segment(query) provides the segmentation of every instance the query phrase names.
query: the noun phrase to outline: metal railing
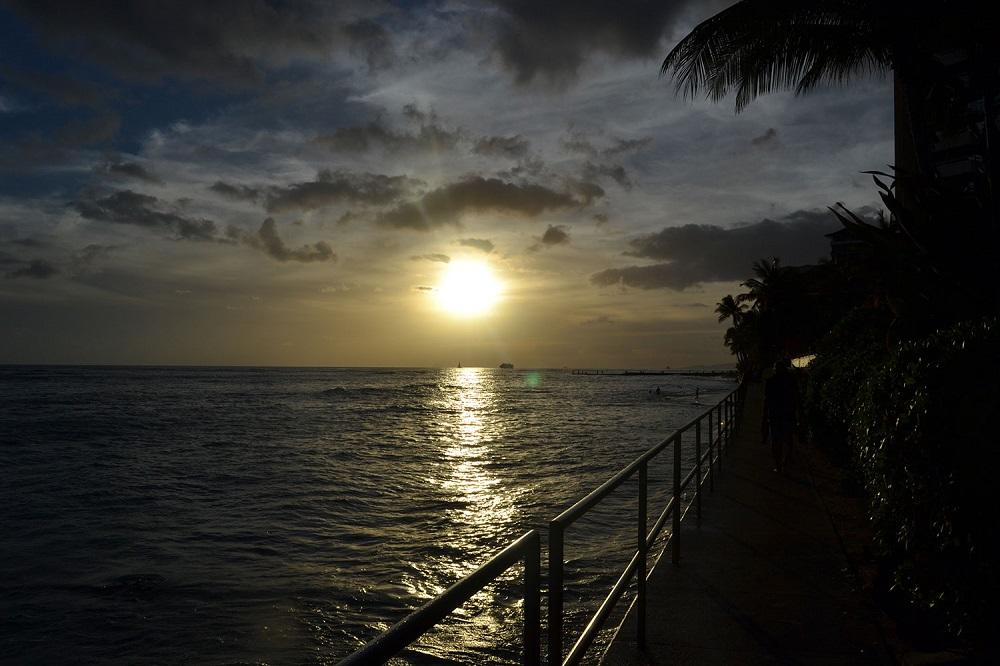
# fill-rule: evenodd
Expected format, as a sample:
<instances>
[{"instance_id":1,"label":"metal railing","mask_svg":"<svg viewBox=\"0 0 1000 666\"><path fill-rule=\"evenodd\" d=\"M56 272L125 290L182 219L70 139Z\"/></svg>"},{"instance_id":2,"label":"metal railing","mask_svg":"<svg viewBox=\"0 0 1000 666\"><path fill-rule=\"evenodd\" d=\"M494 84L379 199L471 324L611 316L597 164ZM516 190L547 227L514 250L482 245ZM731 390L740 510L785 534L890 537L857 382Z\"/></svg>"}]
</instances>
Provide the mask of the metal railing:
<instances>
[{"instance_id":1,"label":"metal railing","mask_svg":"<svg viewBox=\"0 0 1000 666\"><path fill-rule=\"evenodd\" d=\"M701 514L701 489L706 477L703 473L703 465L708 457L708 476L710 489L714 489L714 469L717 463L721 473L723 450L727 447L735 428L736 417L742 406L745 389L742 383L716 405L695 418L657 445L648 450L603 484L549 522L548 561L548 666L568 666L579 664L617 602L635 577L637 581L636 609L637 643L641 650L645 645L646 611L647 554L668 519L672 517L672 530L668 541L673 564L679 564L682 509L682 494L693 479L697 479L694 504L699 522ZM566 529L617 488L638 473L638 497L636 549L627 565L564 659L563 654L564 539ZM673 473L672 496L648 532L648 496L647 489L648 463L673 444ZM681 480L683 436L693 428L695 435L695 462L688 474ZM702 453L702 423L708 419L708 450Z\"/></svg>"},{"instance_id":2,"label":"metal railing","mask_svg":"<svg viewBox=\"0 0 1000 666\"><path fill-rule=\"evenodd\" d=\"M701 519L701 490L706 478L713 491L715 468L722 472L723 452L730 442L745 395L745 385L741 384L720 401L639 457L603 484L550 521L548 547L548 666L578 665L634 576L637 580L636 610L638 646L644 648L646 628L646 583L648 576L647 555L668 519L672 518L672 530L667 542L674 565L679 563L683 492L693 479L697 479L694 502L697 518ZM564 538L566 529L617 488L638 473L638 498L636 548L628 564L565 658L563 653ZM524 664L531 666L540 664L540 587L539 583L540 541L538 530L531 530L476 570L353 654L340 662L340 666L383 663L406 647L519 561L524 561ZM672 496L648 532L648 463L673 443L673 481ZM694 464L685 477L681 478L683 435L693 429L695 449ZM702 423L707 423L707 450L702 454ZM702 473L707 458L707 474Z\"/></svg>"},{"instance_id":3,"label":"metal railing","mask_svg":"<svg viewBox=\"0 0 1000 666\"><path fill-rule=\"evenodd\" d=\"M523 593L524 597L523 664L537 666L540 662L540 537L537 530L531 530L496 555L487 562L363 647L340 662L339 666L367 666L384 663L408 646L494 580L520 561L524 563Z\"/></svg>"}]
</instances>

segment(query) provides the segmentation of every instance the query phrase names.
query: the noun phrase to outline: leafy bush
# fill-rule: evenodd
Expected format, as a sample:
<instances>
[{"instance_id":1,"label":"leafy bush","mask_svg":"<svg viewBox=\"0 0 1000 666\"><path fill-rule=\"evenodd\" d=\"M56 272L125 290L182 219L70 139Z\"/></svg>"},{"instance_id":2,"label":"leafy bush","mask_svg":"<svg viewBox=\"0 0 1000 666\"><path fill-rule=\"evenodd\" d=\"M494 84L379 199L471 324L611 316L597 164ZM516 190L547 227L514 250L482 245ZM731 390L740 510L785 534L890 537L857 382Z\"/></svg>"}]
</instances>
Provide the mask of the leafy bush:
<instances>
[{"instance_id":1,"label":"leafy bush","mask_svg":"<svg viewBox=\"0 0 1000 666\"><path fill-rule=\"evenodd\" d=\"M849 439L863 475L878 545L896 587L911 603L937 617L951 632L977 640L989 638L999 618L992 598L1000 584L996 563L1000 560L1000 538L997 531L1000 508L992 486L1000 458L996 422L1000 391L995 373L1000 367L1000 321L995 318L962 324L914 342L904 343L874 370L867 364L868 379L862 384L854 373L842 368L825 379L834 385L815 389L844 405L852 391L856 394L850 414Z\"/></svg>"},{"instance_id":2,"label":"leafy bush","mask_svg":"<svg viewBox=\"0 0 1000 666\"><path fill-rule=\"evenodd\" d=\"M846 316L820 343L816 357L809 367L808 384L805 394L804 409L811 440L824 447L829 453L842 460L850 457L847 444L850 418L859 387L887 357L885 333L889 326L889 316L879 311L858 309Z\"/></svg>"}]
</instances>

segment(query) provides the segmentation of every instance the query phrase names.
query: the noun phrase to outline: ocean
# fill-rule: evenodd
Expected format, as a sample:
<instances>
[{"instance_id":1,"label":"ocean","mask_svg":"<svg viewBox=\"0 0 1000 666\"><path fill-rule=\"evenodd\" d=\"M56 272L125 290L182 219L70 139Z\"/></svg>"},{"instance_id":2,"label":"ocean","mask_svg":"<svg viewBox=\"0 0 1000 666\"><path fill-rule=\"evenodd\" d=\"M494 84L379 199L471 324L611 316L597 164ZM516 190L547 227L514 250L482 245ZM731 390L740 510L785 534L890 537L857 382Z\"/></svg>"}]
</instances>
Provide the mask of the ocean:
<instances>
[{"instance_id":1,"label":"ocean","mask_svg":"<svg viewBox=\"0 0 1000 666\"><path fill-rule=\"evenodd\" d=\"M164 664L333 664L480 564L529 528L543 527L553 517L733 388L732 380L720 377L574 375L562 370L110 367L0 366L0 660L11 663ZM517 663L520 658L521 607L518 569L511 570L402 655L399 663ZM573 638L610 588L634 548L636 484L629 482L573 527L567 536L567 628ZM650 466L651 521L670 494L669 455Z\"/></svg>"}]
</instances>

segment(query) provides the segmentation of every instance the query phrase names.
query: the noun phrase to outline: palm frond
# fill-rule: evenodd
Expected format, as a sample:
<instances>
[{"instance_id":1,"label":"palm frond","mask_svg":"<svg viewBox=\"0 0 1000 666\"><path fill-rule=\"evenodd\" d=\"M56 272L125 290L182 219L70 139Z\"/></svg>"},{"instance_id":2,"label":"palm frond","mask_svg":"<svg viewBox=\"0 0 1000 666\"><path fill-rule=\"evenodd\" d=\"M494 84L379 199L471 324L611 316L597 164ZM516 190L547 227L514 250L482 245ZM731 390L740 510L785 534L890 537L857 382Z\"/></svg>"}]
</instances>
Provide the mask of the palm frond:
<instances>
[{"instance_id":1,"label":"palm frond","mask_svg":"<svg viewBox=\"0 0 1000 666\"><path fill-rule=\"evenodd\" d=\"M811 2L796 0L743 0L703 22L671 50L661 65L661 76L672 72L677 92L691 98L701 93L716 101L734 92L737 113L760 95L776 91L793 89L800 95L822 84L845 84L856 77L874 75L887 70L892 60L882 25L867 3L857 0L818 0Z\"/></svg>"}]
</instances>

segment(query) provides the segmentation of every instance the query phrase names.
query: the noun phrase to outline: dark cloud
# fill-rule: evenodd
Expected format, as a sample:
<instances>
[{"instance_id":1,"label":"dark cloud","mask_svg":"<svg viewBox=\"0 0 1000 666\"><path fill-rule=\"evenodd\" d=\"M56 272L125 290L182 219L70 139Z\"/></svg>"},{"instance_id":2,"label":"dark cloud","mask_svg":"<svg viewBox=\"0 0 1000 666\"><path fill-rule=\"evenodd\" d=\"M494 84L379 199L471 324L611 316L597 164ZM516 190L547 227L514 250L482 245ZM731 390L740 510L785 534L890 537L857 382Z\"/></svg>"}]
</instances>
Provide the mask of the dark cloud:
<instances>
[{"instance_id":1,"label":"dark cloud","mask_svg":"<svg viewBox=\"0 0 1000 666\"><path fill-rule=\"evenodd\" d=\"M410 260L423 260L441 263L450 263L450 257L444 254L435 253L431 254L427 254L416 256L412 256Z\"/></svg>"},{"instance_id":2,"label":"dark cloud","mask_svg":"<svg viewBox=\"0 0 1000 666\"><path fill-rule=\"evenodd\" d=\"M777 130L772 127L761 135L751 139L751 145L758 147L771 147L776 145L779 143Z\"/></svg>"},{"instance_id":3,"label":"dark cloud","mask_svg":"<svg viewBox=\"0 0 1000 666\"><path fill-rule=\"evenodd\" d=\"M292 210L312 210L339 203L356 203L374 205L384 205L392 203L411 193L420 182L404 176L390 176L379 174L363 173L333 172L325 170L319 173L315 181L298 183L282 188L272 188L267 195L265 207L270 212L282 212Z\"/></svg>"},{"instance_id":4,"label":"dark cloud","mask_svg":"<svg viewBox=\"0 0 1000 666\"><path fill-rule=\"evenodd\" d=\"M336 225L345 225L354 222L354 221L363 219L366 217L364 214L353 211L347 211L340 215L336 221Z\"/></svg>"},{"instance_id":5,"label":"dark cloud","mask_svg":"<svg viewBox=\"0 0 1000 666\"><path fill-rule=\"evenodd\" d=\"M578 130L571 130L568 135L561 139L561 144L566 150L593 157L598 154L598 150L585 133Z\"/></svg>"},{"instance_id":6,"label":"dark cloud","mask_svg":"<svg viewBox=\"0 0 1000 666\"><path fill-rule=\"evenodd\" d=\"M479 138L474 147L474 152L483 155L513 159L520 159L526 156L530 147L528 140L519 135L507 136L490 136Z\"/></svg>"},{"instance_id":7,"label":"dark cloud","mask_svg":"<svg viewBox=\"0 0 1000 666\"><path fill-rule=\"evenodd\" d=\"M348 40L349 49L352 54L365 60L370 70L375 71L387 69L392 66L396 59L391 37L384 27L370 19L363 19L344 25L343 31Z\"/></svg>"},{"instance_id":8,"label":"dark cloud","mask_svg":"<svg viewBox=\"0 0 1000 666\"><path fill-rule=\"evenodd\" d=\"M73 259L78 267L86 267L91 265L98 260L108 256L110 253L119 248L119 246L111 245L89 244L74 254Z\"/></svg>"},{"instance_id":9,"label":"dark cloud","mask_svg":"<svg viewBox=\"0 0 1000 666\"><path fill-rule=\"evenodd\" d=\"M70 156L73 149L107 143L116 136L121 124L120 117L113 113L98 113L72 120L57 129L43 133L35 131L22 132L10 141L7 151L0 147L0 164L9 168L26 169L41 165L50 166L64 161Z\"/></svg>"},{"instance_id":10,"label":"dark cloud","mask_svg":"<svg viewBox=\"0 0 1000 666\"><path fill-rule=\"evenodd\" d=\"M633 186L626 170L622 165L606 164L597 164L588 161L584 166L583 173L584 178L590 180L596 180L602 177L610 178L625 190L631 190Z\"/></svg>"},{"instance_id":11,"label":"dark cloud","mask_svg":"<svg viewBox=\"0 0 1000 666\"><path fill-rule=\"evenodd\" d=\"M266 218L256 233L250 234L231 226L226 232L230 237L248 246L263 252L275 260L282 262L292 261L306 263L315 262L336 261L336 255L329 244L323 241L305 245L296 249L288 248L278 234L275 221L271 218Z\"/></svg>"},{"instance_id":12,"label":"dark cloud","mask_svg":"<svg viewBox=\"0 0 1000 666\"><path fill-rule=\"evenodd\" d=\"M59 273L59 269L45 260L37 259L27 262L21 267L6 273L5 276L10 279L24 278L39 279L47 279Z\"/></svg>"},{"instance_id":13,"label":"dark cloud","mask_svg":"<svg viewBox=\"0 0 1000 666\"><path fill-rule=\"evenodd\" d=\"M595 195L593 191L583 186L574 187L574 192L582 197L583 201L578 200L571 193L559 192L537 184L515 184L494 178L472 177L431 190L418 201L405 203L376 216L376 222L384 226L425 230L449 224L457 225L465 212L494 211L524 217L533 218L547 211L576 208L588 204Z\"/></svg>"},{"instance_id":14,"label":"dark cloud","mask_svg":"<svg viewBox=\"0 0 1000 666\"><path fill-rule=\"evenodd\" d=\"M569 235L564 226L560 225L554 226L550 224L540 239L542 244L546 246L551 246L569 243L570 239Z\"/></svg>"},{"instance_id":15,"label":"dark cloud","mask_svg":"<svg viewBox=\"0 0 1000 666\"><path fill-rule=\"evenodd\" d=\"M211 185L208 189L227 198L238 201L256 201L261 193L260 189L240 184L233 184L222 181L218 181Z\"/></svg>"},{"instance_id":16,"label":"dark cloud","mask_svg":"<svg viewBox=\"0 0 1000 666\"><path fill-rule=\"evenodd\" d=\"M33 249L47 247L51 244L48 241L33 237L26 237L24 238L20 238L4 241L5 243Z\"/></svg>"},{"instance_id":17,"label":"dark cloud","mask_svg":"<svg viewBox=\"0 0 1000 666\"><path fill-rule=\"evenodd\" d=\"M632 240L627 255L656 260L662 263L604 270L590 277L593 284L603 286L618 284L646 289L661 288L681 290L703 282L746 280L756 259L778 256L785 265L812 264L829 254L829 242L824 235L841 227L830 212L801 210L788 215L777 221L765 219L757 223L727 228L711 225L687 225L666 228L659 232ZM875 212L867 208L864 213L870 216Z\"/></svg>"},{"instance_id":18,"label":"dark cloud","mask_svg":"<svg viewBox=\"0 0 1000 666\"><path fill-rule=\"evenodd\" d=\"M614 319L608 315L599 315L599 316L588 319L580 323L583 326L606 325L615 323Z\"/></svg>"},{"instance_id":19,"label":"dark cloud","mask_svg":"<svg viewBox=\"0 0 1000 666\"><path fill-rule=\"evenodd\" d=\"M643 137L635 139L612 137L610 144L600 146L595 143L592 137L582 130L570 128L567 135L561 139L561 144L566 150L593 158L609 159L643 150L652 143L652 137Z\"/></svg>"},{"instance_id":20,"label":"dark cloud","mask_svg":"<svg viewBox=\"0 0 1000 666\"><path fill-rule=\"evenodd\" d=\"M614 3L603 0L551 0L544 2L529 0L495 0L504 13L500 21L496 48L505 66L510 69L519 84L529 83L537 77L543 77L554 83L566 83L575 79L579 69L587 56L598 52L621 57L644 58L660 58L665 53L660 40L689 3L683 0L653 2L646 0L620 0Z\"/></svg>"},{"instance_id":21,"label":"dark cloud","mask_svg":"<svg viewBox=\"0 0 1000 666\"><path fill-rule=\"evenodd\" d=\"M431 292L435 291L435 287L423 285L419 285L414 287L415 291L427 292Z\"/></svg>"},{"instance_id":22,"label":"dark cloud","mask_svg":"<svg viewBox=\"0 0 1000 666\"><path fill-rule=\"evenodd\" d=\"M175 0L168 3L146 0L125 3L108 0L80 3L57 0L10 0L9 6L31 21L46 35L60 40L70 49L96 61L123 76L146 81L154 81L163 78L185 78L244 84L261 82L264 69L288 64L297 59L328 53L341 35L342 23L335 14L341 4L293 0L278 2L271 0Z\"/></svg>"},{"instance_id":23,"label":"dark cloud","mask_svg":"<svg viewBox=\"0 0 1000 666\"><path fill-rule=\"evenodd\" d=\"M605 213L595 213L592 218L598 226L601 226L608 223L610 217Z\"/></svg>"},{"instance_id":24,"label":"dark cloud","mask_svg":"<svg viewBox=\"0 0 1000 666\"><path fill-rule=\"evenodd\" d=\"M142 165L136 162L116 161L110 161L103 166L103 171L109 175L140 180L149 183L157 184L162 182L159 177L152 173Z\"/></svg>"},{"instance_id":25,"label":"dark cloud","mask_svg":"<svg viewBox=\"0 0 1000 666\"><path fill-rule=\"evenodd\" d=\"M614 157L619 155L641 151L647 147L652 143L652 137L643 137L636 139L630 139L616 138L611 145L602 149L601 154L606 157Z\"/></svg>"},{"instance_id":26,"label":"dark cloud","mask_svg":"<svg viewBox=\"0 0 1000 666\"><path fill-rule=\"evenodd\" d=\"M606 192L599 186L592 182L569 179L567 185L570 190L582 199L582 205L590 205L595 199L603 197Z\"/></svg>"},{"instance_id":27,"label":"dark cloud","mask_svg":"<svg viewBox=\"0 0 1000 666\"><path fill-rule=\"evenodd\" d=\"M188 240L216 240L217 227L212 220L188 218L172 211L161 201L155 197L134 192L130 190L121 190L102 198L85 198L74 203L74 207L83 218L98 221L137 226L171 232L177 238Z\"/></svg>"},{"instance_id":28,"label":"dark cloud","mask_svg":"<svg viewBox=\"0 0 1000 666\"><path fill-rule=\"evenodd\" d=\"M458 243L460 246L476 248L487 254L492 252L495 248L495 246L493 242L487 239L469 238L459 239Z\"/></svg>"},{"instance_id":29,"label":"dark cloud","mask_svg":"<svg viewBox=\"0 0 1000 666\"><path fill-rule=\"evenodd\" d=\"M0 74L7 83L41 94L65 106L99 107L105 104L114 96L114 92L88 82L39 70L31 70L0 65Z\"/></svg>"},{"instance_id":30,"label":"dark cloud","mask_svg":"<svg viewBox=\"0 0 1000 666\"><path fill-rule=\"evenodd\" d=\"M452 150L462 137L461 132L443 127L432 120L426 124L421 125L416 132L400 131L387 126L380 121L374 121L362 126L341 127L330 134L319 135L313 140L317 144L338 152L351 153L360 153L379 148L391 153L410 152L440 152Z\"/></svg>"},{"instance_id":31,"label":"dark cloud","mask_svg":"<svg viewBox=\"0 0 1000 666\"><path fill-rule=\"evenodd\" d=\"M71 121L55 132L55 144L61 147L67 148L92 145L108 141L116 136L121 124L120 116L112 113L105 113L82 119Z\"/></svg>"}]
</instances>

